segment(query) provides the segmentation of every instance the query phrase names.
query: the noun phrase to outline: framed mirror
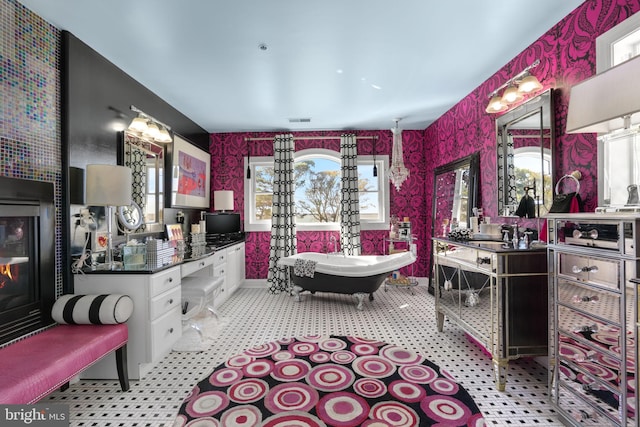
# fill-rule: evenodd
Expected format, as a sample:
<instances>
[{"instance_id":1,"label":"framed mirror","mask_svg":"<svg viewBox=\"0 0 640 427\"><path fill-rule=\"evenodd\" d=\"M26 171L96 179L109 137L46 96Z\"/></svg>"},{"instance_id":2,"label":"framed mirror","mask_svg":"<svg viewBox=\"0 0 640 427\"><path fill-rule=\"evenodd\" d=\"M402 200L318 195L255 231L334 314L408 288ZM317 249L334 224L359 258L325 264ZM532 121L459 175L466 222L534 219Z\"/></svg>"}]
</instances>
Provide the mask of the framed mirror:
<instances>
[{"instance_id":1,"label":"framed mirror","mask_svg":"<svg viewBox=\"0 0 640 427\"><path fill-rule=\"evenodd\" d=\"M498 212L499 216L515 216L533 218L538 218L547 214L553 202L553 152L554 148L553 91L549 90L526 102L496 119L497 152Z\"/></svg>"},{"instance_id":2,"label":"framed mirror","mask_svg":"<svg viewBox=\"0 0 640 427\"><path fill-rule=\"evenodd\" d=\"M132 169L132 195L133 205L137 205L141 213L140 223L134 233L140 233L159 232L163 231L164 190L165 151L163 146L156 144L127 131L123 131L121 136L122 142L119 154L119 163Z\"/></svg>"},{"instance_id":3,"label":"framed mirror","mask_svg":"<svg viewBox=\"0 0 640 427\"><path fill-rule=\"evenodd\" d=\"M470 228L470 219L473 214L473 209L476 204L478 189L479 161L479 152L450 163L437 167L434 172L434 183L432 225L432 236L446 236L452 223L457 222L461 228Z\"/></svg>"},{"instance_id":4,"label":"framed mirror","mask_svg":"<svg viewBox=\"0 0 640 427\"><path fill-rule=\"evenodd\" d=\"M431 237L446 237L452 222L457 221L460 227L470 228L470 219L477 202L479 170L479 152L447 164L437 167L434 171L434 186L432 206L432 218ZM429 257L429 271L433 271L433 249ZM429 274L429 280L428 291L433 294L432 274Z\"/></svg>"}]
</instances>

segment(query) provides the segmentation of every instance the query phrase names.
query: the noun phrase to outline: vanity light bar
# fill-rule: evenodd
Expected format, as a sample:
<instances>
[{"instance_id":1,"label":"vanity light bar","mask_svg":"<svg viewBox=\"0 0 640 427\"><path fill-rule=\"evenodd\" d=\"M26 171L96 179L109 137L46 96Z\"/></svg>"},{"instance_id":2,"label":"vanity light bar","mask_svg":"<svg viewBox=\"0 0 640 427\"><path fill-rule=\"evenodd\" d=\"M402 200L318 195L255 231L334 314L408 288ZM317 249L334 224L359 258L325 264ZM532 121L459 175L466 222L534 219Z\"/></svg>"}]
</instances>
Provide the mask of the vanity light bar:
<instances>
[{"instance_id":1,"label":"vanity light bar","mask_svg":"<svg viewBox=\"0 0 640 427\"><path fill-rule=\"evenodd\" d=\"M508 109L509 105L517 102L523 99L523 93L531 93L542 88L542 86L536 77L530 74L530 70L536 67L541 63L538 58L529 66L497 88L488 95L489 103L485 111L488 113L495 113L502 112ZM504 92L502 96L499 96L499 92L504 88L508 88Z\"/></svg>"},{"instance_id":2,"label":"vanity light bar","mask_svg":"<svg viewBox=\"0 0 640 427\"><path fill-rule=\"evenodd\" d=\"M156 123L157 124L162 126L169 131L171 130L171 127L162 122L158 120L152 116L146 113L133 105L130 105L130 110Z\"/></svg>"}]
</instances>

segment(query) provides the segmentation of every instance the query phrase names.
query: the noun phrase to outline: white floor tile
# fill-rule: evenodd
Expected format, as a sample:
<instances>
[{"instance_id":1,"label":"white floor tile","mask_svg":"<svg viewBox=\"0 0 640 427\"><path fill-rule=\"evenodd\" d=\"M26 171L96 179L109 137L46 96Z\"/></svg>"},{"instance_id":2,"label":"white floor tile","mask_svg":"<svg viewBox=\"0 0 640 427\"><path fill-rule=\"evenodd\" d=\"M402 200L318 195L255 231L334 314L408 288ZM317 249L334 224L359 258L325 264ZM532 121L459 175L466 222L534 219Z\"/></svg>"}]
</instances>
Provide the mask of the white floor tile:
<instances>
[{"instance_id":1,"label":"white floor tile","mask_svg":"<svg viewBox=\"0 0 640 427\"><path fill-rule=\"evenodd\" d=\"M114 426L123 427L146 426L170 426L184 398L195 384L226 359L250 347L280 338L313 334L351 335L382 340L418 352L453 375L472 396L483 413L489 426L562 426L548 402L546 369L531 359L523 359L510 362L506 392L498 392L494 386L491 360L454 325L447 322L443 333L438 333L435 324L434 300L424 287L417 287L414 295L404 289L390 288L376 292L374 301L365 303L364 311L356 311L354 297L342 295L319 293L313 295L305 293L299 303L286 294L270 295L266 290L241 288L218 311L224 325L211 348L202 352L172 352L142 381L131 381L131 390L126 393L120 392L118 381L81 381L66 391L53 393L45 402L68 404L70 409L71 426Z\"/></svg>"}]
</instances>

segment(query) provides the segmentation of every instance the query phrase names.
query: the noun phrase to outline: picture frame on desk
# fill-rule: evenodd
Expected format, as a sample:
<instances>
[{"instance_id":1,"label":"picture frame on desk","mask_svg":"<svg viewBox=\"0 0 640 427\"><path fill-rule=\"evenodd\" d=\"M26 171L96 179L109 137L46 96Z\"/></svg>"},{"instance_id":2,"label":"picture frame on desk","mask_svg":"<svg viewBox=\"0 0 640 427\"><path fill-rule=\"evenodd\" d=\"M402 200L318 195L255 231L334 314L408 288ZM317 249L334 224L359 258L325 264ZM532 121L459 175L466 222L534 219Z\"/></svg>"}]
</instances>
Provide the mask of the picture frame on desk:
<instances>
[{"instance_id":1,"label":"picture frame on desk","mask_svg":"<svg viewBox=\"0 0 640 427\"><path fill-rule=\"evenodd\" d=\"M171 207L198 208L210 208L210 169L211 159L209 153L199 148L179 135L174 133L173 143L169 157L169 163L171 167L170 190L170 203Z\"/></svg>"}]
</instances>

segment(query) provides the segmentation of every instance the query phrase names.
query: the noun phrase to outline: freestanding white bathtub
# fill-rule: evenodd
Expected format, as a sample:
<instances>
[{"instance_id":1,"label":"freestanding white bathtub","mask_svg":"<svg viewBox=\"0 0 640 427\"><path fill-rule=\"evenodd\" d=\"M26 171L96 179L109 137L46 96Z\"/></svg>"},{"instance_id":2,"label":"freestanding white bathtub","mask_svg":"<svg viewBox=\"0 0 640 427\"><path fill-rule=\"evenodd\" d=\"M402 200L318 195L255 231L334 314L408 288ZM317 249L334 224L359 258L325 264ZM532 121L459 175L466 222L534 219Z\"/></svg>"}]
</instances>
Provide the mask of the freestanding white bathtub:
<instances>
[{"instance_id":1,"label":"freestanding white bathtub","mask_svg":"<svg viewBox=\"0 0 640 427\"><path fill-rule=\"evenodd\" d=\"M328 292L354 295L358 301L358 310L362 310L365 297L369 294L369 300L373 300L373 294L380 286L391 272L412 264L417 259L412 252L405 252L388 255L375 255L345 256L341 254L327 254L312 252L305 252L280 259L279 264L285 266L289 266L291 280L294 285L292 291L297 301L300 301L300 293L306 290L312 293L319 292ZM296 261L298 265L310 261L313 268L312 277L306 274L296 274Z\"/></svg>"}]
</instances>

